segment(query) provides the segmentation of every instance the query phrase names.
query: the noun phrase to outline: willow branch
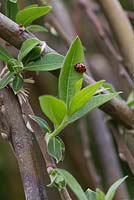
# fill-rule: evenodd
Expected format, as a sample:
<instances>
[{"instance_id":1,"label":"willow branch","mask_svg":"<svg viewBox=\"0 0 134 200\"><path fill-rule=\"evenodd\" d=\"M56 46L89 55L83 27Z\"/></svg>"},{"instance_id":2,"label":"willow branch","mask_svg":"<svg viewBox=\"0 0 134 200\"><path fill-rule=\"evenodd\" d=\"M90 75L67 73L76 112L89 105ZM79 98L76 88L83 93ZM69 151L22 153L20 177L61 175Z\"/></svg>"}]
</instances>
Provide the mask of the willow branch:
<instances>
[{"instance_id":1,"label":"willow branch","mask_svg":"<svg viewBox=\"0 0 134 200\"><path fill-rule=\"evenodd\" d=\"M122 53L125 63L130 75L133 79L134 82L134 79L134 39L134 33L127 16L120 4L118 0L111 0L113 1L107 0L98 0L103 9L106 16L109 22L114 33L116 39L118 43L118 48L119 46L120 50Z\"/></svg>"},{"instance_id":2,"label":"willow branch","mask_svg":"<svg viewBox=\"0 0 134 200\"><path fill-rule=\"evenodd\" d=\"M45 141L44 137L44 133L40 126L36 125L38 124L32 120L30 116L33 115L34 115L34 113L29 103L28 99L20 94L19 96L18 94L18 98L20 105L22 113L23 119L27 128L32 132L33 132L34 135L40 148L42 154L45 162L46 164L46 168L49 175L52 171L52 170L56 168L56 166L53 160L49 154L48 154L46 141ZM66 188L59 190L60 196L61 194L62 199L67 200L71 200L71 198Z\"/></svg>"},{"instance_id":3,"label":"willow branch","mask_svg":"<svg viewBox=\"0 0 134 200\"><path fill-rule=\"evenodd\" d=\"M24 32L20 34L20 32L18 35L19 30L19 26L16 23L9 19L1 13L0 14L0 37L7 41L8 42L12 45L19 49L22 44L27 38L34 37L34 35L30 35L32 34L24 30ZM116 119L121 123L128 128L133 128L134 124L134 111L133 111L127 106L125 102L120 100L116 98L113 99L106 104L101 107L102 111L103 110ZM84 76L84 80L89 84L90 84L94 82L94 80L85 74ZM44 50L44 54L52 52L56 52L52 49L47 45L46 45ZM4 31L4 35L3 33Z\"/></svg>"},{"instance_id":4,"label":"willow branch","mask_svg":"<svg viewBox=\"0 0 134 200\"><path fill-rule=\"evenodd\" d=\"M39 167L39 162L43 167L45 162L37 159L37 155L35 151L36 147L33 143L34 139L31 133L26 127L23 120L21 113L21 112L17 99L10 89L2 89L4 90L0 90L0 130L1 136L6 137L11 144L13 148L18 162L23 185L25 194L26 200L46 200L48 199L46 193L44 179L45 181L44 172L41 168L39 172L40 165Z\"/></svg>"}]
</instances>

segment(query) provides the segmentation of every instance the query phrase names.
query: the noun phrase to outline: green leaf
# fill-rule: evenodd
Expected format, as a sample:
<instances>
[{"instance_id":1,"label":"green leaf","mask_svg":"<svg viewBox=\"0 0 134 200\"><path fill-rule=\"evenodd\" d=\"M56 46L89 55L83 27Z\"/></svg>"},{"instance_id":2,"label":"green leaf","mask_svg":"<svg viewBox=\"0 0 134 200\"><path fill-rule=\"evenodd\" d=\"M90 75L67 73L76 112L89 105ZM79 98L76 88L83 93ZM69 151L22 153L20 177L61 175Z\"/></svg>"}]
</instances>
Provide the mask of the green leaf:
<instances>
[{"instance_id":1,"label":"green leaf","mask_svg":"<svg viewBox=\"0 0 134 200\"><path fill-rule=\"evenodd\" d=\"M97 188L96 191L96 200L105 200L105 195L101 190Z\"/></svg>"},{"instance_id":2,"label":"green leaf","mask_svg":"<svg viewBox=\"0 0 134 200\"><path fill-rule=\"evenodd\" d=\"M81 79L83 76L83 74L75 71L74 66L77 63L83 63L84 61L84 57L83 48L80 39L77 37L73 42L71 45L69 50L68 51L66 56L65 57L62 69L61 70L59 80L59 95L60 99L62 99L67 105L68 106L71 99L74 95L75 91L75 85L79 79Z\"/></svg>"},{"instance_id":3,"label":"green leaf","mask_svg":"<svg viewBox=\"0 0 134 200\"><path fill-rule=\"evenodd\" d=\"M61 174L58 173L56 169L55 169L51 171L50 175L51 183L48 185L46 186L52 187L50 186L54 186L60 190L66 187L66 184L64 179Z\"/></svg>"},{"instance_id":4,"label":"green leaf","mask_svg":"<svg viewBox=\"0 0 134 200\"><path fill-rule=\"evenodd\" d=\"M87 198L87 200L96 200L96 193L90 189L88 188L85 193Z\"/></svg>"},{"instance_id":5,"label":"green leaf","mask_svg":"<svg viewBox=\"0 0 134 200\"><path fill-rule=\"evenodd\" d=\"M48 13L52 8L49 6L43 6L39 7L35 6L29 7L29 6L25 8L17 13L16 20L17 23L22 24L25 26L27 26L33 22L35 20Z\"/></svg>"},{"instance_id":6,"label":"green leaf","mask_svg":"<svg viewBox=\"0 0 134 200\"><path fill-rule=\"evenodd\" d=\"M108 91L112 93L116 92L116 91L112 84L108 83L104 83L103 86L105 88L108 90L110 90Z\"/></svg>"},{"instance_id":7,"label":"green leaf","mask_svg":"<svg viewBox=\"0 0 134 200\"><path fill-rule=\"evenodd\" d=\"M63 160L63 154L65 151L65 147L63 141L58 137L50 137L50 138L47 145L48 153L54 158L55 158L57 163L60 163L58 162Z\"/></svg>"},{"instance_id":8,"label":"green leaf","mask_svg":"<svg viewBox=\"0 0 134 200\"><path fill-rule=\"evenodd\" d=\"M134 109L134 91L132 90L129 95L127 101L127 105L132 109Z\"/></svg>"},{"instance_id":9,"label":"green leaf","mask_svg":"<svg viewBox=\"0 0 134 200\"><path fill-rule=\"evenodd\" d=\"M22 77L19 75L15 76L15 77L13 81L13 90L16 95L21 89L22 89L23 85L24 82Z\"/></svg>"},{"instance_id":10,"label":"green leaf","mask_svg":"<svg viewBox=\"0 0 134 200\"><path fill-rule=\"evenodd\" d=\"M27 27L26 26L26 30L34 33L35 32L48 32L48 31L45 27L38 25L31 25Z\"/></svg>"},{"instance_id":11,"label":"green leaf","mask_svg":"<svg viewBox=\"0 0 134 200\"><path fill-rule=\"evenodd\" d=\"M57 170L63 177L68 185L77 197L79 200L87 200L86 196L83 190L77 181L70 173L65 170L61 169L57 169Z\"/></svg>"},{"instance_id":12,"label":"green leaf","mask_svg":"<svg viewBox=\"0 0 134 200\"><path fill-rule=\"evenodd\" d=\"M118 93L111 93L109 94L99 95L91 97L91 99L89 99L89 101L79 110L70 117L68 123L71 123L77 120L85 115L89 112L90 112L94 109L98 107L112 99L118 95Z\"/></svg>"},{"instance_id":13,"label":"green leaf","mask_svg":"<svg viewBox=\"0 0 134 200\"><path fill-rule=\"evenodd\" d=\"M40 43L40 42L41 41L36 38L30 38L26 40L25 40L22 45L18 55L18 59L21 61L26 55L27 57L27 55L34 47Z\"/></svg>"},{"instance_id":14,"label":"green leaf","mask_svg":"<svg viewBox=\"0 0 134 200\"><path fill-rule=\"evenodd\" d=\"M14 76L14 74L10 72L8 72L0 81L0 89L2 89L6 87L8 83L9 83Z\"/></svg>"},{"instance_id":15,"label":"green leaf","mask_svg":"<svg viewBox=\"0 0 134 200\"><path fill-rule=\"evenodd\" d=\"M83 78L82 78L78 80L75 85L75 94L80 91L82 86L83 80Z\"/></svg>"},{"instance_id":16,"label":"green leaf","mask_svg":"<svg viewBox=\"0 0 134 200\"><path fill-rule=\"evenodd\" d=\"M75 112L82 108L88 101L96 92L102 85L104 81L100 81L98 82L97 82L93 84L86 87L80 91L76 93L72 99L71 100L69 110L69 114L70 116Z\"/></svg>"},{"instance_id":17,"label":"green leaf","mask_svg":"<svg viewBox=\"0 0 134 200\"><path fill-rule=\"evenodd\" d=\"M35 62L25 66L25 70L32 71L50 71L55 70L61 68L63 62L64 56L60 55L61 54L57 54L49 53L51 54L47 54L40 59L36 61Z\"/></svg>"},{"instance_id":18,"label":"green leaf","mask_svg":"<svg viewBox=\"0 0 134 200\"><path fill-rule=\"evenodd\" d=\"M42 48L41 46L35 46L23 59L22 61L24 65L24 67L30 63L32 63L40 59L41 58L41 54Z\"/></svg>"},{"instance_id":19,"label":"green leaf","mask_svg":"<svg viewBox=\"0 0 134 200\"><path fill-rule=\"evenodd\" d=\"M41 108L44 113L54 124L56 126L60 125L63 120L64 117L66 113L66 107L65 103L61 100L49 95L44 95L46 96L40 96L39 99Z\"/></svg>"},{"instance_id":20,"label":"green leaf","mask_svg":"<svg viewBox=\"0 0 134 200\"><path fill-rule=\"evenodd\" d=\"M40 117L34 115L30 115L30 118L34 120L39 126L43 128L43 130L47 132L51 132L51 129L50 129L48 124L45 120Z\"/></svg>"},{"instance_id":21,"label":"green leaf","mask_svg":"<svg viewBox=\"0 0 134 200\"><path fill-rule=\"evenodd\" d=\"M19 8L18 10L18 5L16 0L6 0L6 13L7 17L13 20L14 22L16 18L16 16L17 15Z\"/></svg>"},{"instance_id":22,"label":"green leaf","mask_svg":"<svg viewBox=\"0 0 134 200\"><path fill-rule=\"evenodd\" d=\"M13 3L17 3L17 0L8 0Z\"/></svg>"},{"instance_id":23,"label":"green leaf","mask_svg":"<svg viewBox=\"0 0 134 200\"><path fill-rule=\"evenodd\" d=\"M0 44L0 60L7 62L8 62L8 60L12 58L12 57Z\"/></svg>"},{"instance_id":24,"label":"green leaf","mask_svg":"<svg viewBox=\"0 0 134 200\"><path fill-rule=\"evenodd\" d=\"M105 200L113 200L114 196L116 192L116 191L120 185L127 177L126 175L125 177L118 180L110 187L105 197Z\"/></svg>"}]
</instances>

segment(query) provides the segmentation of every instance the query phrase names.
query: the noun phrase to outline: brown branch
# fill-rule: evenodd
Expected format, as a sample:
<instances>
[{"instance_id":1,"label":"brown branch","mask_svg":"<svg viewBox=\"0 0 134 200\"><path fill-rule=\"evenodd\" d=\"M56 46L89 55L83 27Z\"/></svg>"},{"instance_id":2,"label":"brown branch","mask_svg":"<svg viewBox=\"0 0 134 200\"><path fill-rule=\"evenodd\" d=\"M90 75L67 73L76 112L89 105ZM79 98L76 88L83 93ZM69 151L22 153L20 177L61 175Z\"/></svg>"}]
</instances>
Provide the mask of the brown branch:
<instances>
[{"instance_id":1,"label":"brown branch","mask_svg":"<svg viewBox=\"0 0 134 200\"><path fill-rule=\"evenodd\" d=\"M32 115L34 115L33 111L29 103L27 98L22 96L18 95L18 97L20 104L22 112L22 115L25 122L27 128L34 134L41 151L42 154L45 161L48 174L50 174L53 169L57 167L56 166L53 160L48 153L47 148L47 146L44 137L44 133L40 126L39 126L29 117ZM64 200L71 200L71 198L66 188L59 190L60 194Z\"/></svg>"},{"instance_id":2,"label":"brown branch","mask_svg":"<svg viewBox=\"0 0 134 200\"><path fill-rule=\"evenodd\" d=\"M79 125L81 138L82 143L82 147L85 160L86 165L90 175L90 180L93 184L95 190L95 188L100 188L101 186L101 180L96 171L96 170L92 157L92 155L90 147L89 135L86 128L86 122L85 118L82 118L80 121Z\"/></svg>"},{"instance_id":3,"label":"brown branch","mask_svg":"<svg viewBox=\"0 0 134 200\"><path fill-rule=\"evenodd\" d=\"M100 107L103 111L110 115L120 123L121 123L128 128L133 129L134 125L133 127L134 121L134 111L129 108L124 101L117 98L115 98L113 99L109 102ZM90 77L85 74L84 75L84 79L87 84L92 84L96 82Z\"/></svg>"},{"instance_id":4,"label":"brown branch","mask_svg":"<svg viewBox=\"0 0 134 200\"><path fill-rule=\"evenodd\" d=\"M33 137L31 133L26 127L22 118L21 111L17 100L15 96L10 89L4 89L0 91L0 131L5 138L6 135L13 148L18 162L22 179L26 200L46 200L48 199L46 193L44 179L45 181L44 172L41 168L39 172L39 164L40 162L43 167L44 165L44 161L39 160L38 161L37 156L35 151L36 147L33 143Z\"/></svg>"},{"instance_id":5,"label":"brown branch","mask_svg":"<svg viewBox=\"0 0 134 200\"><path fill-rule=\"evenodd\" d=\"M110 1L108 0L98 0L103 9L106 16L109 22L114 33L116 39L118 43L118 47L119 47L124 59L125 63L130 75L133 79L134 82L134 79L134 39L134 35L133 30L131 26L128 18L121 6L119 1L115 0Z\"/></svg>"},{"instance_id":6,"label":"brown branch","mask_svg":"<svg viewBox=\"0 0 134 200\"><path fill-rule=\"evenodd\" d=\"M91 125L93 129L94 139L97 146L98 158L101 161L102 169L105 175L106 180L109 186L118 179L122 177L122 173L115 150L111 136L107 127L104 123L104 121L102 124L102 119L103 117L101 112L97 109L90 113L89 118ZM122 199L128 199L126 187L124 183L119 189L117 193L116 198L117 200ZM112 148L112 152L111 150Z\"/></svg>"}]
</instances>

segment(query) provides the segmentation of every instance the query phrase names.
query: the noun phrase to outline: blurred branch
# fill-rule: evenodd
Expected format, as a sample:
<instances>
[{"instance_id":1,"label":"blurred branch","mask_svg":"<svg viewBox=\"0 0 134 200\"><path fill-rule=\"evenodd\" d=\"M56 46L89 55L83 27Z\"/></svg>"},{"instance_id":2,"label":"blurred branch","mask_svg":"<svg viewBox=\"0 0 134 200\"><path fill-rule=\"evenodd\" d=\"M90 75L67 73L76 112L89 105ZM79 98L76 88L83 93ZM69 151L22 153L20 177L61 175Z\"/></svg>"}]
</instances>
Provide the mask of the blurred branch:
<instances>
[{"instance_id":1,"label":"blurred branch","mask_svg":"<svg viewBox=\"0 0 134 200\"><path fill-rule=\"evenodd\" d=\"M31 37L35 37L34 35L26 31L18 35L19 27L16 23L9 19L1 13L0 14L0 37L7 41L8 42L12 45L19 49L21 45L26 39ZM113 99L101 107L102 111L103 110L116 119L121 123L128 128L133 128L134 120L134 111L133 111L127 106L125 102L116 98ZM93 83L94 81L92 78L85 74L84 77L84 81L88 83L89 84ZM51 52L56 52L52 49L47 45L46 45L44 50L44 54L50 53Z\"/></svg>"},{"instance_id":2,"label":"blurred branch","mask_svg":"<svg viewBox=\"0 0 134 200\"><path fill-rule=\"evenodd\" d=\"M127 145L124 140L122 135L121 135L118 127L116 123L113 121L112 125L110 122L109 125L110 123L110 127L114 136L118 149L119 155L122 160L127 162L130 168L132 173L134 174L134 158L127 146Z\"/></svg>"},{"instance_id":3,"label":"blurred branch","mask_svg":"<svg viewBox=\"0 0 134 200\"><path fill-rule=\"evenodd\" d=\"M133 79L134 82L134 43L134 35L133 30L131 26L128 18L121 6L119 2L120 1L114 0L111 1L107 0L98 0L104 11L104 12L108 19L108 23L109 22L114 33L117 41L118 42L118 46L120 49L124 58L125 63L130 75Z\"/></svg>"},{"instance_id":4,"label":"blurred branch","mask_svg":"<svg viewBox=\"0 0 134 200\"><path fill-rule=\"evenodd\" d=\"M91 152L89 139L88 134L86 127L86 122L85 118L81 118L83 119L80 119L79 125L81 137L82 145L83 152L85 160L85 164L86 162L90 175L91 173L90 179L92 179L92 181L94 184L94 188L99 188L101 187L101 183L99 182L101 182L100 178L97 173L96 170L95 166L92 159L92 154Z\"/></svg>"},{"instance_id":5,"label":"blurred branch","mask_svg":"<svg viewBox=\"0 0 134 200\"><path fill-rule=\"evenodd\" d=\"M98 154L99 158L97 158L101 161L102 169L105 175L106 180L109 186L116 180L122 177L122 173L115 150L114 146L113 145L113 141L111 136L107 127L103 122L102 124L102 113L97 109L92 112L91 112L89 116L89 120L91 121L91 125L93 129L94 136L95 142L97 146ZM126 187L124 183L119 189L117 193L116 198L117 200L122 199L128 199Z\"/></svg>"},{"instance_id":6,"label":"blurred branch","mask_svg":"<svg viewBox=\"0 0 134 200\"><path fill-rule=\"evenodd\" d=\"M133 84L133 83L128 73L124 67L122 63L123 63L123 59L119 52L117 50L113 45L111 40L108 35L105 29L105 28L99 18L94 11L92 5L91 1L85 0L78 0L78 7L81 11L82 8L85 14L86 14L88 18L91 22L96 30L96 33L99 35L100 39L104 41L104 43L109 51L109 52L117 62L119 69L122 73L119 74L123 74L131 86L132 88Z\"/></svg>"}]
</instances>

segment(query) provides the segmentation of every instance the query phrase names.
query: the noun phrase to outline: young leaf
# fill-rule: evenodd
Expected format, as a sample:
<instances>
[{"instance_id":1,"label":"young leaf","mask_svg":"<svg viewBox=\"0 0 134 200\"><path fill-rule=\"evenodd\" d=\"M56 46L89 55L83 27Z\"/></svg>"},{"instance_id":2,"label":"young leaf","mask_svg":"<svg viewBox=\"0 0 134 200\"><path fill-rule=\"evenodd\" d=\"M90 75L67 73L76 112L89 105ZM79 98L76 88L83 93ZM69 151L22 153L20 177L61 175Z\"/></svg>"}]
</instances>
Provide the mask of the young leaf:
<instances>
[{"instance_id":1,"label":"young leaf","mask_svg":"<svg viewBox=\"0 0 134 200\"><path fill-rule=\"evenodd\" d=\"M65 170L61 169L57 169L57 170L62 176L65 180L68 185L77 197L79 200L87 200L87 198L83 190L79 184L76 180L70 173Z\"/></svg>"},{"instance_id":2,"label":"young leaf","mask_svg":"<svg viewBox=\"0 0 134 200\"><path fill-rule=\"evenodd\" d=\"M48 31L45 27L38 25L31 25L27 27L26 26L26 30L34 33L35 32L48 32Z\"/></svg>"},{"instance_id":3,"label":"young leaf","mask_svg":"<svg viewBox=\"0 0 134 200\"><path fill-rule=\"evenodd\" d=\"M85 193L87 198L87 200L96 200L96 192L95 192L88 188Z\"/></svg>"},{"instance_id":4,"label":"young leaf","mask_svg":"<svg viewBox=\"0 0 134 200\"><path fill-rule=\"evenodd\" d=\"M24 65L24 67L30 63L32 63L40 59L41 57L41 50L42 50L41 46L35 46L22 60L22 61Z\"/></svg>"},{"instance_id":5,"label":"young leaf","mask_svg":"<svg viewBox=\"0 0 134 200\"><path fill-rule=\"evenodd\" d=\"M50 129L48 124L45 120L40 117L34 115L30 115L30 118L34 120L38 125L44 129L44 131L49 132L51 132L51 129Z\"/></svg>"},{"instance_id":6,"label":"young leaf","mask_svg":"<svg viewBox=\"0 0 134 200\"><path fill-rule=\"evenodd\" d=\"M0 60L7 62L8 62L8 60L12 58L12 57L0 44Z\"/></svg>"},{"instance_id":7,"label":"young leaf","mask_svg":"<svg viewBox=\"0 0 134 200\"><path fill-rule=\"evenodd\" d=\"M14 76L14 74L10 72L8 72L0 81L0 89L2 89L7 86L7 85L11 80Z\"/></svg>"},{"instance_id":8,"label":"young leaf","mask_svg":"<svg viewBox=\"0 0 134 200\"><path fill-rule=\"evenodd\" d=\"M127 177L126 175L125 177L118 180L110 187L105 197L105 200L113 200L114 196L116 192L116 191L120 185Z\"/></svg>"},{"instance_id":9,"label":"young leaf","mask_svg":"<svg viewBox=\"0 0 134 200\"><path fill-rule=\"evenodd\" d=\"M25 8L17 13L16 18L16 22L20 24L24 24L22 25L27 26L30 24L35 20L48 13L52 8L49 6L43 6L39 7L35 6L29 7L29 6Z\"/></svg>"},{"instance_id":10,"label":"young leaf","mask_svg":"<svg viewBox=\"0 0 134 200\"><path fill-rule=\"evenodd\" d=\"M16 0L6 0L6 13L7 17L13 20L14 21L15 21L16 15L17 14L19 9L18 10L18 5Z\"/></svg>"},{"instance_id":11,"label":"young leaf","mask_svg":"<svg viewBox=\"0 0 134 200\"><path fill-rule=\"evenodd\" d=\"M44 113L54 124L56 126L60 125L66 113L66 107L65 103L61 100L49 95L44 95L46 96L40 96L39 99L40 104L41 108Z\"/></svg>"},{"instance_id":12,"label":"young leaf","mask_svg":"<svg viewBox=\"0 0 134 200\"><path fill-rule=\"evenodd\" d=\"M61 174L58 173L56 169L55 169L51 171L50 175L51 183L48 185L46 186L52 187L50 186L54 186L59 189L64 189L62 188L66 187L66 184L64 179Z\"/></svg>"},{"instance_id":13,"label":"young leaf","mask_svg":"<svg viewBox=\"0 0 134 200\"><path fill-rule=\"evenodd\" d=\"M22 77L19 75L18 75L14 78L13 83L13 90L16 95L21 89L22 89L23 85L24 82Z\"/></svg>"},{"instance_id":14,"label":"young leaf","mask_svg":"<svg viewBox=\"0 0 134 200\"><path fill-rule=\"evenodd\" d=\"M55 158L57 163L60 163L58 162L63 160L63 154L65 150L65 147L63 141L58 137L50 137L50 138L47 145L48 152L51 156Z\"/></svg>"},{"instance_id":15,"label":"young leaf","mask_svg":"<svg viewBox=\"0 0 134 200\"><path fill-rule=\"evenodd\" d=\"M82 86L83 80L83 78L82 78L78 80L75 85L75 94L80 91Z\"/></svg>"},{"instance_id":16,"label":"young leaf","mask_svg":"<svg viewBox=\"0 0 134 200\"><path fill-rule=\"evenodd\" d=\"M83 63L84 61L84 57L83 48L80 39L77 37L73 42L70 47L64 60L63 66L60 73L59 82L59 95L60 99L62 99L65 103L66 101L67 106L68 106L71 99L74 95L75 91L75 85L77 81L83 77L83 74L75 71L74 66L77 63Z\"/></svg>"},{"instance_id":17,"label":"young leaf","mask_svg":"<svg viewBox=\"0 0 134 200\"><path fill-rule=\"evenodd\" d=\"M96 92L102 85L104 81L100 81L98 82L97 82L93 84L86 87L80 91L76 93L72 99L71 100L69 110L69 114L70 116L75 112L82 108L88 101Z\"/></svg>"},{"instance_id":18,"label":"young leaf","mask_svg":"<svg viewBox=\"0 0 134 200\"><path fill-rule=\"evenodd\" d=\"M105 195L101 190L97 188L96 191L96 200L105 200Z\"/></svg>"},{"instance_id":19,"label":"young leaf","mask_svg":"<svg viewBox=\"0 0 134 200\"><path fill-rule=\"evenodd\" d=\"M8 0L13 3L17 3L17 0Z\"/></svg>"},{"instance_id":20,"label":"young leaf","mask_svg":"<svg viewBox=\"0 0 134 200\"><path fill-rule=\"evenodd\" d=\"M109 94L99 95L91 97L91 99L89 99L89 101L79 110L70 117L68 123L71 123L77 120L85 115L89 112L90 112L94 109L98 107L112 99L118 95L118 93L111 93Z\"/></svg>"},{"instance_id":21,"label":"young leaf","mask_svg":"<svg viewBox=\"0 0 134 200\"><path fill-rule=\"evenodd\" d=\"M132 90L129 95L127 101L127 105L132 109L134 109L134 91Z\"/></svg>"},{"instance_id":22,"label":"young leaf","mask_svg":"<svg viewBox=\"0 0 134 200\"><path fill-rule=\"evenodd\" d=\"M45 56L38 60L33 63L30 64L25 66L25 70L32 71L50 71L61 68L61 67L63 63L64 56L60 55L61 54L57 54L49 53L51 54L46 54Z\"/></svg>"},{"instance_id":23,"label":"young leaf","mask_svg":"<svg viewBox=\"0 0 134 200\"><path fill-rule=\"evenodd\" d=\"M30 38L26 40L25 40L22 45L18 55L18 58L21 62L23 58L26 57L26 56L34 47L40 43L40 42L41 41L36 38Z\"/></svg>"}]
</instances>

